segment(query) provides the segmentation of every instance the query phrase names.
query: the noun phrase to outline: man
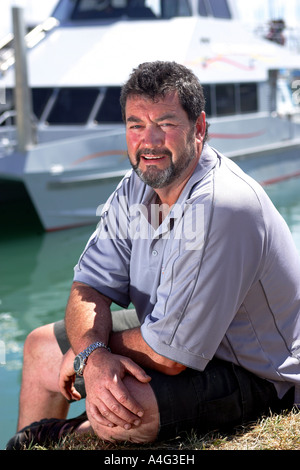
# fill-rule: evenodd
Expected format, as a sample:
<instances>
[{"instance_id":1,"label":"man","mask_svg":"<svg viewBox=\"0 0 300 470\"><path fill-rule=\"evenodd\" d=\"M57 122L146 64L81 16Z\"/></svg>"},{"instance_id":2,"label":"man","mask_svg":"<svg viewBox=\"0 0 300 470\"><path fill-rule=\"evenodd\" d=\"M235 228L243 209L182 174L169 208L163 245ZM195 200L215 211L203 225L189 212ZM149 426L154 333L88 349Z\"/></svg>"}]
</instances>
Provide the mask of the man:
<instances>
[{"instance_id":1,"label":"man","mask_svg":"<svg viewBox=\"0 0 300 470\"><path fill-rule=\"evenodd\" d=\"M175 63L156 62L143 64L136 69L122 89L121 104L126 127L128 154L133 170L126 175L103 209L100 223L87 245L75 269L74 281L66 311L65 322L43 327L30 334L25 343L23 376L20 404L19 432L10 442L7 448L18 448L28 441L42 443L57 439L70 432L84 432L91 429L103 440L146 442L173 437L191 429L202 432L218 428L228 428L258 417L270 410L279 411L297 403L297 391L300 380L299 350L300 342L300 268L299 257L287 226L261 187L229 160L208 146L202 87L191 71ZM110 308L113 302L126 309L133 303L139 320L139 325L114 332ZM65 398L79 400L84 393L75 383L75 369L84 379L87 415L65 421L69 405Z\"/></svg>"}]
</instances>

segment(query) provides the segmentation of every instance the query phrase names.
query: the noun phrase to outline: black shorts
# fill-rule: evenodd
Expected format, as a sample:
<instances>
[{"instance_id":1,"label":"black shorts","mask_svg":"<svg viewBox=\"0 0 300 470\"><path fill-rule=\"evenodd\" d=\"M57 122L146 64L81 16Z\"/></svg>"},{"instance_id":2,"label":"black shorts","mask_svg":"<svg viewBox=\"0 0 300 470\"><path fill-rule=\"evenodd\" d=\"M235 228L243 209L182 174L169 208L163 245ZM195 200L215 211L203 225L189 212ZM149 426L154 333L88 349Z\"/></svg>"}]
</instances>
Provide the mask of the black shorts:
<instances>
[{"instance_id":1,"label":"black shorts","mask_svg":"<svg viewBox=\"0 0 300 470\"><path fill-rule=\"evenodd\" d=\"M190 431L204 433L214 430L229 430L236 426L256 419L271 412L279 412L284 409L292 409L294 398L293 388L289 391L283 400L279 400L274 385L256 376L242 368L231 363L216 359L212 359L204 371L199 371L188 369L176 376L169 376L153 370L146 369L152 379L150 383L157 399L160 416L160 428L157 440L171 439ZM70 348L63 321L56 323L54 329L58 343L63 353ZM84 379L77 376L75 385L83 398L85 397Z\"/></svg>"}]
</instances>

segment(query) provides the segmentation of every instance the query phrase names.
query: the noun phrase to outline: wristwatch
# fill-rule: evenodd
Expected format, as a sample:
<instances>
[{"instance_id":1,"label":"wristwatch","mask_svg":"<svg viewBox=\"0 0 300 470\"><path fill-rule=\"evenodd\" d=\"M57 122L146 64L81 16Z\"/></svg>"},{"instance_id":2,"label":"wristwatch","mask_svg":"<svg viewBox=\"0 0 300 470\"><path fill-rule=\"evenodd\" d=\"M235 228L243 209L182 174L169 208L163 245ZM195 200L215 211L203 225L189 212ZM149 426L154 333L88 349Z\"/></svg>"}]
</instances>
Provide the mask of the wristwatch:
<instances>
[{"instance_id":1,"label":"wristwatch","mask_svg":"<svg viewBox=\"0 0 300 470\"><path fill-rule=\"evenodd\" d=\"M81 376L83 375L83 372L86 365L87 358L89 357L92 352L98 348L104 348L111 352L110 348L104 343L99 341L92 344L83 351L76 355L74 359L74 365L73 365L75 373Z\"/></svg>"}]
</instances>

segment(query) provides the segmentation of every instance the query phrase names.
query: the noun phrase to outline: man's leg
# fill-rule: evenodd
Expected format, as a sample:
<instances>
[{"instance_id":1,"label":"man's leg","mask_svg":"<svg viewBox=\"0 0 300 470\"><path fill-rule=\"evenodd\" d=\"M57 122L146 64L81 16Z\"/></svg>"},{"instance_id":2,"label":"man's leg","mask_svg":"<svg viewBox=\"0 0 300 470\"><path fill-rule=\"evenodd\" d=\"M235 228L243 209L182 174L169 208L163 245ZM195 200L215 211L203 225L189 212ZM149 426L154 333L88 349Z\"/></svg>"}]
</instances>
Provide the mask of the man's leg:
<instances>
[{"instance_id":1,"label":"man's leg","mask_svg":"<svg viewBox=\"0 0 300 470\"><path fill-rule=\"evenodd\" d=\"M30 425L45 418L52 418L63 419L66 423L59 427L59 432L57 439L64 435L64 429L68 431L68 425L65 419L70 405L60 392L58 383L60 365L63 356L54 331L54 323L36 329L28 335L24 347L24 353L23 374L20 397L20 404L18 430ZM159 427L159 412L155 395L150 385L141 383L131 376L127 376L124 381L129 391L143 407L144 413L141 425L127 430L118 426L110 427L100 425L94 422L85 421L76 428L75 433L95 432L101 440L112 441L129 441L137 443L151 442L156 439ZM29 434L29 439L23 440L24 432L21 441L28 444L34 436L38 441L40 430L34 434ZM65 339L60 338L62 344Z\"/></svg>"},{"instance_id":2,"label":"man's leg","mask_svg":"<svg viewBox=\"0 0 300 470\"><path fill-rule=\"evenodd\" d=\"M62 419L66 418L69 408L69 404L59 391L59 377L60 365L64 354L70 347L63 322L59 322L37 328L30 333L25 341L21 390L20 392L18 430L36 421L46 418L55 418ZM134 310L121 311L112 312L113 320L113 327L115 331L131 328L139 324L136 314ZM78 384L80 393L84 396L82 388L84 382L81 380Z\"/></svg>"},{"instance_id":3,"label":"man's leg","mask_svg":"<svg viewBox=\"0 0 300 470\"><path fill-rule=\"evenodd\" d=\"M99 437L104 440L143 442L150 442L156 439L170 439L192 429L199 432L207 432L213 429L231 428L268 413L270 409L275 410L286 409L286 400L282 401L277 398L275 387L270 383L257 377L241 368L229 363L213 359L202 373L188 369L177 376L167 376L155 371L147 371L152 378L149 384L141 384L133 377L126 377L126 384L132 394L143 407L145 411L142 424L136 428L132 427L129 431L117 426L111 428L92 422L84 421L74 432L82 432L90 430L90 423ZM26 397L26 384L27 386L29 403L33 403L33 389L40 390L34 392L35 402L39 404L39 409L43 408L42 412L44 418L46 411L50 409L53 417L53 406L48 406L55 398L56 413L66 414L66 403L62 407L60 394L58 390L58 372L56 368L51 370L48 358L52 355L56 360L63 355L57 352L56 339L50 325L38 331L38 342L33 332L26 347L32 343L34 347L28 353L36 364L32 374L28 373L27 381L22 388L22 396ZM48 373L47 379L41 372L43 366ZM292 396L287 398L290 407L293 403ZM30 357L26 361L30 370ZM44 335L44 339L42 347L40 341Z\"/></svg>"},{"instance_id":4,"label":"man's leg","mask_svg":"<svg viewBox=\"0 0 300 470\"><path fill-rule=\"evenodd\" d=\"M274 385L267 381L258 377L242 368L231 363L216 359L212 359L207 366L204 371L199 371L187 369L177 376L168 376L155 371L146 371L152 378L149 383L154 391L159 408L160 422L158 440L171 439L192 430L201 434L216 430L231 430L236 426L241 425L268 415L270 411L278 413L283 410L292 409L294 398L294 391L292 387L282 400L278 398Z\"/></svg>"},{"instance_id":5,"label":"man's leg","mask_svg":"<svg viewBox=\"0 0 300 470\"><path fill-rule=\"evenodd\" d=\"M63 356L55 337L53 328L54 324L50 324L45 326L38 328L29 334L24 345L24 352L22 381L20 394L19 411L18 430L30 424L43 418L65 418L68 412L69 404L59 391L59 373L61 361Z\"/></svg>"}]
</instances>

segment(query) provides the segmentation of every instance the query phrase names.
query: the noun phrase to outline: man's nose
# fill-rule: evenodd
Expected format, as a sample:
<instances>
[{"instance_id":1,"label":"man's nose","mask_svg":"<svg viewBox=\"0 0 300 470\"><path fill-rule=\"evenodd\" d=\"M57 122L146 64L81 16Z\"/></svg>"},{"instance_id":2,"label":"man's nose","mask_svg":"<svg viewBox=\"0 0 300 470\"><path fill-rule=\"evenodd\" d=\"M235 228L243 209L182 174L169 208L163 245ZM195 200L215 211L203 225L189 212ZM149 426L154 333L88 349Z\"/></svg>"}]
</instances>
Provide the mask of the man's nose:
<instances>
[{"instance_id":1,"label":"man's nose","mask_svg":"<svg viewBox=\"0 0 300 470\"><path fill-rule=\"evenodd\" d=\"M160 127L161 126L155 125L150 125L145 128L143 138L143 142L146 147L151 147L160 146L164 144L164 142L165 138L164 133Z\"/></svg>"}]
</instances>

